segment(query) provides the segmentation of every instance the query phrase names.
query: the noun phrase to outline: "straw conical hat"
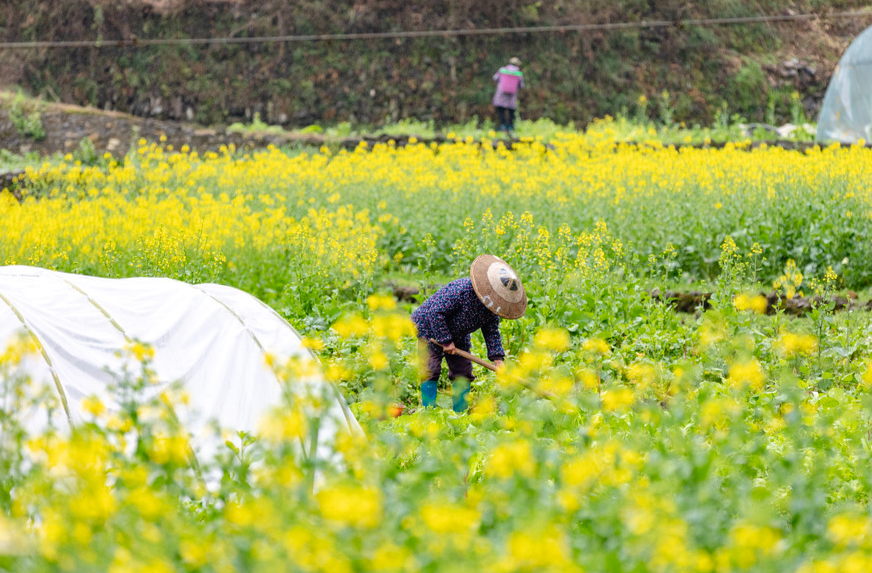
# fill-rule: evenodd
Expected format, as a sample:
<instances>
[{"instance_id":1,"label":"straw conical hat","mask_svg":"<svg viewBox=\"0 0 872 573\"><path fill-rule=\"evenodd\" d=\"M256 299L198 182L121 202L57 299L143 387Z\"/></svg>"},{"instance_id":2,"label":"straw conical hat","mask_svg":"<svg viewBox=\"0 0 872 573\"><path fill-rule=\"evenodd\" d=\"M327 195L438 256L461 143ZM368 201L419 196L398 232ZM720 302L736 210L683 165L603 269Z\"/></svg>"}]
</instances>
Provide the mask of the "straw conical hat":
<instances>
[{"instance_id":1,"label":"straw conical hat","mask_svg":"<svg viewBox=\"0 0 872 573\"><path fill-rule=\"evenodd\" d=\"M527 297L521 281L513 269L503 260L493 255L485 254L476 258L471 267L470 272L473 287L481 302L490 310L501 317L509 319L517 319L524 314L527 304Z\"/></svg>"}]
</instances>

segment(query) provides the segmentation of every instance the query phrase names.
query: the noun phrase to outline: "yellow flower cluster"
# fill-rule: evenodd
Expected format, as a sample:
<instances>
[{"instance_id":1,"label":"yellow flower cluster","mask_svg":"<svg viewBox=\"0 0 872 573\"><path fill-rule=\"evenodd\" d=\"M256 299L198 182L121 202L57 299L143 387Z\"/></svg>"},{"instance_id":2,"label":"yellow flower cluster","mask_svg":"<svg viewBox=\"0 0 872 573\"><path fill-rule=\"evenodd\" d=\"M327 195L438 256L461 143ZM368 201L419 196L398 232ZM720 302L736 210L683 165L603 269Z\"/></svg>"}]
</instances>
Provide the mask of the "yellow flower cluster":
<instances>
[{"instance_id":1,"label":"yellow flower cluster","mask_svg":"<svg viewBox=\"0 0 872 573\"><path fill-rule=\"evenodd\" d=\"M317 496L318 504L325 519L344 525L355 527L371 528L377 526L382 518L382 509L381 492L375 488L354 486L335 486L319 492Z\"/></svg>"},{"instance_id":2,"label":"yellow flower cluster","mask_svg":"<svg viewBox=\"0 0 872 573\"><path fill-rule=\"evenodd\" d=\"M352 151L289 154L275 147L241 155L232 148L201 154L185 149L177 151L144 141L120 163L89 167L66 161L28 169L23 180L33 196L20 206L8 192L0 198L0 263L27 264L106 275L161 275L196 281L215 280L230 272L249 276L263 269L247 269L254 258L284 267L281 277L299 281L316 281L342 287L369 280L381 265L403 266L409 254L399 237L408 234L432 254L438 237L454 248L453 258L465 264L481 252L499 252L523 269L596 277L621 264L628 238L655 239L681 221L672 217L689 208L697 218L704 216L702 205L738 206L750 213L771 208L774 198L793 191L798 180L813 194L834 188L847 190L834 198L852 205L853 212L871 212L856 192L871 175L866 150L815 149L803 154L770 148L752 150L731 143L722 149L675 149L655 143L640 148L616 142L612 122L598 122L585 134L558 133L548 150L539 141L529 141L511 150L459 143L362 146ZM792 266L775 285L791 295L800 276ZM700 249L663 242L673 257ZM724 248L736 247L731 238Z\"/></svg>"},{"instance_id":3,"label":"yellow flower cluster","mask_svg":"<svg viewBox=\"0 0 872 573\"><path fill-rule=\"evenodd\" d=\"M486 467L486 472L489 476L506 479L510 478L516 475L528 477L533 477L535 470L535 463L529 442L525 440L520 440L498 446L491 454Z\"/></svg>"},{"instance_id":4,"label":"yellow flower cluster","mask_svg":"<svg viewBox=\"0 0 872 573\"><path fill-rule=\"evenodd\" d=\"M775 343L776 348L786 356L791 357L798 355L806 355L811 354L817 350L817 339L813 335L801 333L783 332L779 337Z\"/></svg>"},{"instance_id":5,"label":"yellow flower cluster","mask_svg":"<svg viewBox=\"0 0 872 573\"><path fill-rule=\"evenodd\" d=\"M765 314L767 307L767 303L766 298L761 295L752 295L741 293L735 297L733 303L736 309L740 311L752 311L758 314Z\"/></svg>"},{"instance_id":6,"label":"yellow flower cluster","mask_svg":"<svg viewBox=\"0 0 872 573\"><path fill-rule=\"evenodd\" d=\"M611 350L608 342L600 338L592 338L587 340L583 343L582 348L584 351L604 355L609 354Z\"/></svg>"},{"instance_id":7,"label":"yellow flower cluster","mask_svg":"<svg viewBox=\"0 0 872 573\"><path fill-rule=\"evenodd\" d=\"M135 159L103 169L78 167L62 163L29 170L28 178L48 188L40 198L30 197L20 205L6 193L0 201L0 215L5 223L0 230L0 263L25 264L65 270L74 268L108 276L153 275L192 280L213 280L226 270L249 265L248 256L266 260L283 257L296 279L345 286L371 277L378 259L376 244L379 234L366 210L343 205L330 209L304 206L300 217L289 216L284 188L288 181L279 174L266 172L255 162L212 153L201 159L197 154L167 153L158 146L142 147ZM237 183L259 181L275 176L270 185L240 189ZM233 188L234 193L212 191ZM274 150L269 154L286 157Z\"/></svg>"},{"instance_id":8,"label":"yellow flower cluster","mask_svg":"<svg viewBox=\"0 0 872 573\"><path fill-rule=\"evenodd\" d=\"M783 292L785 297L789 299L794 297L797 293L799 288L803 283L803 274L798 270L794 259L789 259L783 274L773 283L773 288L777 291ZM799 291L800 296L803 294Z\"/></svg>"},{"instance_id":9,"label":"yellow flower cluster","mask_svg":"<svg viewBox=\"0 0 872 573\"><path fill-rule=\"evenodd\" d=\"M730 365L729 374L727 381L731 386L738 388L749 387L756 390L762 390L766 375L759 361L755 358L751 358L743 361L738 361Z\"/></svg>"}]
</instances>

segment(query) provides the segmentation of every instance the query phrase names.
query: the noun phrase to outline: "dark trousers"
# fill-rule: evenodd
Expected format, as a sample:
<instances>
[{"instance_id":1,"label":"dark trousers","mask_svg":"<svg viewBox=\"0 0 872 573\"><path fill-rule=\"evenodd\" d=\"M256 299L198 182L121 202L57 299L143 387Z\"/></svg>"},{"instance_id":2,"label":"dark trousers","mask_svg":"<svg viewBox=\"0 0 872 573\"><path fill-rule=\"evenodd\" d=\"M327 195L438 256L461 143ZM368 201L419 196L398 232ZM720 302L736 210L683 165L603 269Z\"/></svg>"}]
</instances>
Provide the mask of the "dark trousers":
<instances>
[{"instance_id":1,"label":"dark trousers","mask_svg":"<svg viewBox=\"0 0 872 573\"><path fill-rule=\"evenodd\" d=\"M437 380L440 378L443 357L448 365L449 373L449 379L453 381L457 378L465 378L471 382L475 378L473 373L471 361L456 355L445 354L442 349L420 338L418 340L418 348L421 378L422 381Z\"/></svg>"},{"instance_id":2,"label":"dark trousers","mask_svg":"<svg viewBox=\"0 0 872 573\"><path fill-rule=\"evenodd\" d=\"M509 130L514 130L514 124L515 110L510 108L500 107L496 107L497 114L500 128L504 127Z\"/></svg>"}]
</instances>

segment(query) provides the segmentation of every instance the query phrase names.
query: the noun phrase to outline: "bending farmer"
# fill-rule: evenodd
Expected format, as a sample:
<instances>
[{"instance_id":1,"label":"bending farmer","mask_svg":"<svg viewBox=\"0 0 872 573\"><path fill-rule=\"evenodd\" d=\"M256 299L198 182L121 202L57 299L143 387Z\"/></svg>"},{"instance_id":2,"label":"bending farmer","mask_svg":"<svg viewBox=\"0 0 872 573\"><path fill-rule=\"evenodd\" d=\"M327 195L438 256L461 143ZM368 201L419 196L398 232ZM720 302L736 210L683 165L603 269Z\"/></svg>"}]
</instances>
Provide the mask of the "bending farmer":
<instances>
[{"instance_id":1,"label":"bending farmer","mask_svg":"<svg viewBox=\"0 0 872 573\"><path fill-rule=\"evenodd\" d=\"M499 326L500 318L517 319L524 314L527 304L525 290L518 276L505 261L492 255L480 255L472 264L469 277L453 281L435 293L411 314L417 329L420 366L422 403L425 408L436 406L437 382L441 372L443 356L448 364L449 377L453 385L453 410L459 413L466 410L470 383L474 378L471 361L455 354L456 348L469 352L471 345L471 333L481 328L490 358L498 368L502 366L504 354ZM435 339L439 345L427 341Z\"/></svg>"},{"instance_id":2,"label":"bending farmer","mask_svg":"<svg viewBox=\"0 0 872 573\"><path fill-rule=\"evenodd\" d=\"M512 57L509 61L509 65L499 69L492 79L498 84L491 104L496 108L499 124L498 131L506 131L511 135L514 128L514 119L518 104L518 91L525 87L523 74L520 70L521 61L516 57Z\"/></svg>"}]
</instances>

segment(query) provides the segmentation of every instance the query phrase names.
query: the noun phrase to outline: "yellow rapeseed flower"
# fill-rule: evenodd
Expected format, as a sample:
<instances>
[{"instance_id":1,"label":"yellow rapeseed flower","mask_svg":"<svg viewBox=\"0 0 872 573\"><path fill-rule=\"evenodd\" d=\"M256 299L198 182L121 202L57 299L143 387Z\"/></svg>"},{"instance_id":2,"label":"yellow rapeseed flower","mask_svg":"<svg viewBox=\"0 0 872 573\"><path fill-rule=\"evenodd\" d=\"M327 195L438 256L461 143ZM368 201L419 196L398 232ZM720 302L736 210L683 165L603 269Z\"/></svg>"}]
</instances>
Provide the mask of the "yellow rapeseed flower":
<instances>
[{"instance_id":1,"label":"yellow rapeseed flower","mask_svg":"<svg viewBox=\"0 0 872 573\"><path fill-rule=\"evenodd\" d=\"M792 357L796 355L806 355L811 354L817 350L817 339L813 335L800 333L783 332L776 341L774 345L781 353L788 357Z\"/></svg>"},{"instance_id":2,"label":"yellow rapeseed flower","mask_svg":"<svg viewBox=\"0 0 872 573\"><path fill-rule=\"evenodd\" d=\"M597 372L588 368L583 368L578 372L578 376L583 386L588 389L593 390L598 390L600 387L600 378Z\"/></svg>"},{"instance_id":3,"label":"yellow rapeseed flower","mask_svg":"<svg viewBox=\"0 0 872 573\"><path fill-rule=\"evenodd\" d=\"M533 341L534 346L539 348L556 352L561 352L565 350L569 347L569 334L566 330L558 328L546 328L539 329L534 336Z\"/></svg>"},{"instance_id":4,"label":"yellow rapeseed flower","mask_svg":"<svg viewBox=\"0 0 872 573\"><path fill-rule=\"evenodd\" d=\"M493 416L497 411L496 400L491 396L479 398L479 400L472 406L470 413L470 419L479 423Z\"/></svg>"},{"instance_id":5,"label":"yellow rapeseed flower","mask_svg":"<svg viewBox=\"0 0 872 573\"><path fill-rule=\"evenodd\" d=\"M374 553L369 563L368 570L377 572L404 571L417 570L416 561L413 554L408 548L389 542L380 544Z\"/></svg>"},{"instance_id":6,"label":"yellow rapeseed flower","mask_svg":"<svg viewBox=\"0 0 872 573\"><path fill-rule=\"evenodd\" d=\"M618 412L628 409L635 401L635 394L631 389L622 387L618 388L611 388L603 392L601 396L603 404L603 410L609 412Z\"/></svg>"},{"instance_id":7,"label":"yellow rapeseed flower","mask_svg":"<svg viewBox=\"0 0 872 573\"><path fill-rule=\"evenodd\" d=\"M84 411L89 413L96 418L100 418L105 411L105 406L99 398L95 396L91 396L82 400L81 406Z\"/></svg>"},{"instance_id":8,"label":"yellow rapeseed flower","mask_svg":"<svg viewBox=\"0 0 872 573\"><path fill-rule=\"evenodd\" d=\"M323 489L315 495L321 512L325 519L347 526L359 528L372 528L378 526L382 519L382 495L380 490L370 487L337 485Z\"/></svg>"},{"instance_id":9,"label":"yellow rapeseed flower","mask_svg":"<svg viewBox=\"0 0 872 573\"><path fill-rule=\"evenodd\" d=\"M302 438L306 430L306 426L304 414L299 409L274 409L262 418L258 430L258 434L265 439L271 441L276 442L294 440Z\"/></svg>"},{"instance_id":10,"label":"yellow rapeseed flower","mask_svg":"<svg viewBox=\"0 0 872 573\"><path fill-rule=\"evenodd\" d=\"M527 529L518 530L510 534L507 541L508 554L504 561L497 563L497 570L516 571L554 571L580 572L580 568L572 563L567 534L552 525L545 528Z\"/></svg>"},{"instance_id":11,"label":"yellow rapeseed flower","mask_svg":"<svg viewBox=\"0 0 872 573\"><path fill-rule=\"evenodd\" d=\"M154 349L149 345L139 341L135 341L127 347L127 351L132 355L137 362L144 362L153 359L154 355Z\"/></svg>"},{"instance_id":12,"label":"yellow rapeseed flower","mask_svg":"<svg viewBox=\"0 0 872 573\"><path fill-rule=\"evenodd\" d=\"M729 370L729 375L726 382L732 387L741 389L742 388L749 387L755 390L762 390L766 376L761 364L756 358L751 358L744 361L738 361L731 364Z\"/></svg>"},{"instance_id":13,"label":"yellow rapeseed flower","mask_svg":"<svg viewBox=\"0 0 872 573\"><path fill-rule=\"evenodd\" d=\"M740 522L733 526L729 533L730 540L733 550L733 557L739 567L746 569L754 565L760 557L774 555L780 552L780 542L782 538L780 532L774 528L766 526L761 526Z\"/></svg>"},{"instance_id":14,"label":"yellow rapeseed flower","mask_svg":"<svg viewBox=\"0 0 872 573\"><path fill-rule=\"evenodd\" d=\"M369 323L364 318L357 314L351 314L344 317L334 324L332 328L342 337L345 338L360 336L368 332L370 327Z\"/></svg>"},{"instance_id":15,"label":"yellow rapeseed flower","mask_svg":"<svg viewBox=\"0 0 872 573\"><path fill-rule=\"evenodd\" d=\"M375 370L382 370L386 369L389 365L389 360L387 356L380 350L375 350L370 352L368 356L368 360L371 367Z\"/></svg>"},{"instance_id":16,"label":"yellow rapeseed flower","mask_svg":"<svg viewBox=\"0 0 872 573\"><path fill-rule=\"evenodd\" d=\"M611 350L609 344L604 340L600 338L590 338L583 343L582 348L584 351L604 355L610 354Z\"/></svg>"},{"instance_id":17,"label":"yellow rapeseed flower","mask_svg":"<svg viewBox=\"0 0 872 573\"><path fill-rule=\"evenodd\" d=\"M740 294L735 297L733 303L736 309L740 311L752 311L758 314L765 314L767 307L767 302L765 297L761 295L756 295Z\"/></svg>"},{"instance_id":18,"label":"yellow rapeseed flower","mask_svg":"<svg viewBox=\"0 0 872 573\"><path fill-rule=\"evenodd\" d=\"M524 477L533 477L536 470L536 464L530 443L525 440L518 440L498 445L491 453L485 465L485 474L490 477L507 479L517 475Z\"/></svg>"},{"instance_id":19,"label":"yellow rapeseed flower","mask_svg":"<svg viewBox=\"0 0 872 573\"><path fill-rule=\"evenodd\" d=\"M647 388L656 380L657 372L655 366L649 363L642 362L638 362L630 365L627 369L627 376L628 380L642 388Z\"/></svg>"},{"instance_id":20,"label":"yellow rapeseed flower","mask_svg":"<svg viewBox=\"0 0 872 573\"><path fill-rule=\"evenodd\" d=\"M169 463L177 465L186 465L190 449L188 438L183 435L159 435L155 437L151 453L151 457L157 464L165 464Z\"/></svg>"},{"instance_id":21,"label":"yellow rapeseed flower","mask_svg":"<svg viewBox=\"0 0 872 573\"><path fill-rule=\"evenodd\" d=\"M367 298L367 303L370 309L374 311L383 310L392 310L396 308L396 301L393 296L385 294L373 294Z\"/></svg>"},{"instance_id":22,"label":"yellow rapeseed flower","mask_svg":"<svg viewBox=\"0 0 872 573\"><path fill-rule=\"evenodd\" d=\"M304 347L316 351L322 351L325 347L323 340L319 338L306 336L302 338L301 342Z\"/></svg>"},{"instance_id":23,"label":"yellow rapeseed flower","mask_svg":"<svg viewBox=\"0 0 872 573\"><path fill-rule=\"evenodd\" d=\"M872 521L868 516L848 514L841 514L833 517L829 520L827 528L827 537L836 545L842 547L861 544L868 547L870 544L870 535L872 535Z\"/></svg>"},{"instance_id":24,"label":"yellow rapeseed flower","mask_svg":"<svg viewBox=\"0 0 872 573\"><path fill-rule=\"evenodd\" d=\"M422 521L435 534L446 534L459 533L468 535L478 528L481 519L481 515L477 510L445 501L427 503L422 506L420 510Z\"/></svg>"}]
</instances>

